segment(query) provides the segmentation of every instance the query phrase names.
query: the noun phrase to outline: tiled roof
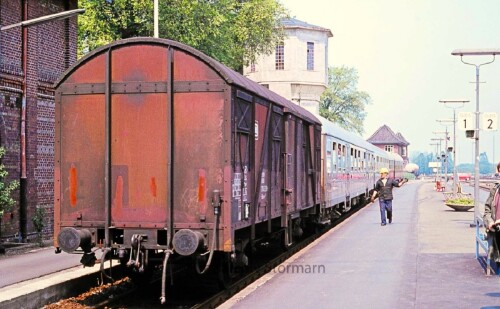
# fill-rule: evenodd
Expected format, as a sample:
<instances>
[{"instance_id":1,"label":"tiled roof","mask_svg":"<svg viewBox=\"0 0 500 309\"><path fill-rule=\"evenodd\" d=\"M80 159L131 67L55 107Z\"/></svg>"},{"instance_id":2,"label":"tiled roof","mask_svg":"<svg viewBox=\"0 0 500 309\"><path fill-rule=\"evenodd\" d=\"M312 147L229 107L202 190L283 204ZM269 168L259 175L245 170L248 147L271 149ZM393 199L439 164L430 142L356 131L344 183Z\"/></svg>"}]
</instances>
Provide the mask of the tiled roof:
<instances>
[{"instance_id":1,"label":"tiled roof","mask_svg":"<svg viewBox=\"0 0 500 309\"><path fill-rule=\"evenodd\" d=\"M399 131L397 134L397 135L400 140L404 143L406 144L404 145L408 145L410 144L403 136Z\"/></svg>"},{"instance_id":2,"label":"tiled roof","mask_svg":"<svg viewBox=\"0 0 500 309\"><path fill-rule=\"evenodd\" d=\"M369 139L368 137L367 141L373 144L392 144L408 146L409 142L402 136L402 134L398 132L397 134L392 131L387 125L382 125Z\"/></svg>"},{"instance_id":3,"label":"tiled roof","mask_svg":"<svg viewBox=\"0 0 500 309\"><path fill-rule=\"evenodd\" d=\"M282 25L286 28L297 28L308 29L326 32L328 36L329 37L333 37L333 35L330 29L325 28L307 23L294 18L290 18L288 19L284 19L281 21Z\"/></svg>"}]
</instances>

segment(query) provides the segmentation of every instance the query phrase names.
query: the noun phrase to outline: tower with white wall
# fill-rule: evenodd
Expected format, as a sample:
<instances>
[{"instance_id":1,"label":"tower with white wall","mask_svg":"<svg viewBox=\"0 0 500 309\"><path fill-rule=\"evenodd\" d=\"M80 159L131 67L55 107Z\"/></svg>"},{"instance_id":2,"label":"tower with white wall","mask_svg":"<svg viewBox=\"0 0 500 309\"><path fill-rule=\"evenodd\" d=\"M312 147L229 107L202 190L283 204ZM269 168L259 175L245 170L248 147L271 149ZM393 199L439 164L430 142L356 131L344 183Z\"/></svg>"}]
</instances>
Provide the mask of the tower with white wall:
<instances>
[{"instance_id":1,"label":"tower with white wall","mask_svg":"<svg viewBox=\"0 0 500 309\"><path fill-rule=\"evenodd\" d=\"M281 21L286 35L283 44L277 45L273 54L260 56L255 62L244 68L244 75L286 98L314 113L319 115L319 101L321 95L327 87L328 73L328 39L333 36L329 29L309 24L299 20L292 18Z\"/></svg>"}]
</instances>

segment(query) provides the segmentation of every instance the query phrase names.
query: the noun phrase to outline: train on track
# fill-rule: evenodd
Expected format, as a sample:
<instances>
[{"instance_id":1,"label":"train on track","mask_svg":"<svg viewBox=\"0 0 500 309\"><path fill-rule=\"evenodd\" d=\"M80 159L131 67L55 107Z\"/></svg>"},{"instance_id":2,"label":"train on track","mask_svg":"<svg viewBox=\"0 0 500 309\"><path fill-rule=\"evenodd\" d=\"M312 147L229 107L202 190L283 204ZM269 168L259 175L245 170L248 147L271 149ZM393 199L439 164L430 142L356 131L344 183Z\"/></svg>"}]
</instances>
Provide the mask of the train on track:
<instances>
[{"instance_id":1,"label":"train on track","mask_svg":"<svg viewBox=\"0 0 500 309\"><path fill-rule=\"evenodd\" d=\"M162 269L165 281L167 265L180 263L196 269L201 275L211 267L224 276L231 276L234 271L249 264L253 254L272 241L287 247L299 240L304 230L326 225L367 200L382 167L389 168L393 178L402 178L403 161L400 156L383 151L354 134L346 131L327 120L313 114L241 75L193 48L174 41L152 38L134 38L115 42L89 53L68 70L56 83L55 126L55 175L54 240L57 251L82 254L81 262L88 266L95 265L95 250L102 249L104 258L117 258L124 265L140 274L154 268Z\"/></svg>"}]
</instances>

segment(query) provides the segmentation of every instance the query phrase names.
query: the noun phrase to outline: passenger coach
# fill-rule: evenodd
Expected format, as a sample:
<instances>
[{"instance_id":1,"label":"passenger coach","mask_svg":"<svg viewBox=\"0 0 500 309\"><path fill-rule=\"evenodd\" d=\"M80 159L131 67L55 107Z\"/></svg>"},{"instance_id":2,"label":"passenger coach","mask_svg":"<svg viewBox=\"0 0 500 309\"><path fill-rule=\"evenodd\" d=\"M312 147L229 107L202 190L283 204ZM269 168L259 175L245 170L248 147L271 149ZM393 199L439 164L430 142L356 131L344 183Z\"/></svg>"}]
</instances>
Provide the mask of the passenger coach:
<instances>
[{"instance_id":1,"label":"passenger coach","mask_svg":"<svg viewBox=\"0 0 500 309\"><path fill-rule=\"evenodd\" d=\"M338 217L343 213L349 211L352 206L364 203L371 194L379 175L379 169L383 167L389 168L391 178L403 178L403 159L397 154L384 151L355 134L346 130L326 119L319 116L322 126L322 171L321 176L322 200L324 212L332 218Z\"/></svg>"}]
</instances>

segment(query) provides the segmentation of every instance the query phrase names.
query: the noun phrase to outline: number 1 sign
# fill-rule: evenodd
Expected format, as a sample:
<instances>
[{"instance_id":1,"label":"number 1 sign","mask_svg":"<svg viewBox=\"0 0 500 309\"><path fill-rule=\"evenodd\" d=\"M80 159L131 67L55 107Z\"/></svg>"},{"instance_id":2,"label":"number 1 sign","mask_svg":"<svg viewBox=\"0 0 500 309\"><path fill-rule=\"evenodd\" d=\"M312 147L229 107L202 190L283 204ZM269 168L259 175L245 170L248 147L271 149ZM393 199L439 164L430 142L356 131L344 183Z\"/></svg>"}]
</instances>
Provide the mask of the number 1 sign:
<instances>
[{"instance_id":1,"label":"number 1 sign","mask_svg":"<svg viewBox=\"0 0 500 309\"><path fill-rule=\"evenodd\" d=\"M474 128L474 124L473 113L471 112L459 112L458 115L458 125L459 129L464 130L473 130Z\"/></svg>"}]
</instances>

